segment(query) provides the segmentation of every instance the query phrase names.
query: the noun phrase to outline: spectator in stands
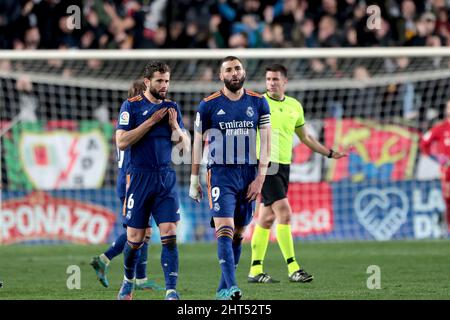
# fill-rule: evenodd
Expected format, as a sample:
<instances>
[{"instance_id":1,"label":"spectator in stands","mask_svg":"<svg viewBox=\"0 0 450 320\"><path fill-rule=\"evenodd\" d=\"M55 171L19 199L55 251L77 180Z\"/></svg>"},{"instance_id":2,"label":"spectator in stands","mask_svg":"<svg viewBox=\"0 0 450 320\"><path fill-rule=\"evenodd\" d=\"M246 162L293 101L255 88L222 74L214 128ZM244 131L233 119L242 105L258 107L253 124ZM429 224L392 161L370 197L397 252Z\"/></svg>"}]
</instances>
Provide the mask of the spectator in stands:
<instances>
[{"instance_id":1,"label":"spectator in stands","mask_svg":"<svg viewBox=\"0 0 450 320\"><path fill-rule=\"evenodd\" d=\"M420 19L425 22L425 27L427 35L431 35L435 33L436 25L436 16L431 12L427 12L422 14Z\"/></svg>"},{"instance_id":2,"label":"spectator in stands","mask_svg":"<svg viewBox=\"0 0 450 320\"><path fill-rule=\"evenodd\" d=\"M208 47L211 48L225 48L226 46L226 38L220 27L222 23L222 17L218 14L213 14L209 22L209 30Z\"/></svg>"},{"instance_id":3,"label":"spectator in stands","mask_svg":"<svg viewBox=\"0 0 450 320\"><path fill-rule=\"evenodd\" d=\"M322 0L321 3L322 3L321 8L321 17L325 16L325 15L338 19L338 8L337 1L335 0Z\"/></svg>"},{"instance_id":4,"label":"spectator in stands","mask_svg":"<svg viewBox=\"0 0 450 320\"><path fill-rule=\"evenodd\" d=\"M273 47L274 34L273 33L273 25L269 24L266 24L262 32L261 47L268 48Z\"/></svg>"},{"instance_id":5,"label":"spectator in stands","mask_svg":"<svg viewBox=\"0 0 450 320\"><path fill-rule=\"evenodd\" d=\"M317 47L318 45L317 39L314 32L315 28L313 20L309 18L305 18L301 23L300 28L293 30L293 46L297 47L301 47L312 48Z\"/></svg>"},{"instance_id":6,"label":"spectator in stands","mask_svg":"<svg viewBox=\"0 0 450 320\"><path fill-rule=\"evenodd\" d=\"M445 7L443 8L439 8L437 16L436 27L437 33L447 41L449 39L450 35L450 23L448 18L448 14L446 9Z\"/></svg>"},{"instance_id":7,"label":"spectator in stands","mask_svg":"<svg viewBox=\"0 0 450 320\"><path fill-rule=\"evenodd\" d=\"M436 46L437 42L441 40L433 39L435 29L436 21L434 14L430 13L424 13L416 22L416 34L409 40L405 42L405 46Z\"/></svg>"},{"instance_id":8,"label":"spectator in stands","mask_svg":"<svg viewBox=\"0 0 450 320\"><path fill-rule=\"evenodd\" d=\"M186 31L187 35L190 39L190 42L188 48L194 48L192 49L199 48L197 49L204 48L208 48L208 44L209 32L201 27L201 24L195 21L192 21L187 24Z\"/></svg>"},{"instance_id":9,"label":"spectator in stands","mask_svg":"<svg viewBox=\"0 0 450 320\"><path fill-rule=\"evenodd\" d=\"M85 11L85 28L84 26L85 33L93 33L90 35L88 35L86 39L82 40L82 48L96 49L105 47L108 40L107 30L107 26L102 23L101 21L104 21L104 17L102 20L100 18L101 14L96 11L94 7L86 6Z\"/></svg>"},{"instance_id":10,"label":"spectator in stands","mask_svg":"<svg viewBox=\"0 0 450 320\"><path fill-rule=\"evenodd\" d=\"M355 68L353 72L353 78L359 81L365 81L369 79L370 79L370 74L366 67L361 65Z\"/></svg>"},{"instance_id":11,"label":"spectator in stands","mask_svg":"<svg viewBox=\"0 0 450 320\"><path fill-rule=\"evenodd\" d=\"M185 25L183 21L175 21L171 23L171 24L168 35L169 39L169 43L168 48L188 48L190 43L190 40L186 34Z\"/></svg>"},{"instance_id":12,"label":"spectator in stands","mask_svg":"<svg viewBox=\"0 0 450 320\"><path fill-rule=\"evenodd\" d=\"M165 48L168 44L167 28L168 22L164 19L168 1L166 0L154 0L150 4L142 5L140 1L136 1L137 5L130 11L127 13L136 21L134 26L129 25L129 32L133 38L133 48L142 49Z\"/></svg>"},{"instance_id":13,"label":"spectator in stands","mask_svg":"<svg viewBox=\"0 0 450 320\"><path fill-rule=\"evenodd\" d=\"M167 48L169 42L167 29L163 23L162 23L154 29L145 36L141 38L139 42L135 43L134 48L143 49L156 49Z\"/></svg>"},{"instance_id":14,"label":"spectator in stands","mask_svg":"<svg viewBox=\"0 0 450 320\"><path fill-rule=\"evenodd\" d=\"M345 33L345 37L343 45L345 47L357 47L358 45L357 31L356 30L352 25L351 27L347 28Z\"/></svg>"},{"instance_id":15,"label":"spectator in stands","mask_svg":"<svg viewBox=\"0 0 450 320\"><path fill-rule=\"evenodd\" d=\"M74 28L69 28L68 22L69 24L71 17L69 16L62 16L59 20L58 40L59 44L59 48L80 48L81 44L80 43L80 35L76 29Z\"/></svg>"},{"instance_id":16,"label":"spectator in stands","mask_svg":"<svg viewBox=\"0 0 450 320\"><path fill-rule=\"evenodd\" d=\"M22 76L17 79L15 87L19 94L19 103L20 113L19 117L21 121L26 122L36 122L37 118L36 111L38 107L38 102L35 96L34 97L32 82L28 76Z\"/></svg>"},{"instance_id":17,"label":"spectator in stands","mask_svg":"<svg viewBox=\"0 0 450 320\"><path fill-rule=\"evenodd\" d=\"M364 47L373 45L375 41L374 36L374 31L367 28L367 24L369 17L367 10L367 5L361 2L354 6L353 13L353 18L347 21L345 25L346 29L351 27L355 28L357 37L357 46Z\"/></svg>"},{"instance_id":18,"label":"spectator in stands","mask_svg":"<svg viewBox=\"0 0 450 320\"><path fill-rule=\"evenodd\" d=\"M41 38L39 30L37 27L32 27L25 31L24 40L24 49L32 50L40 48L40 44Z\"/></svg>"},{"instance_id":19,"label":"spectator in stands","mask_svg":"<svg viewBox=\"0 0 450 320\"><path fill-rule=\"evenodd\" d=\"M274 24L273 27L272 32L273 30L273 38L272 47L277 48L289 47L290 46L288 42L285 40L284 35L286 34L284 34L282 26L279 24Z\"/></svg>"},{"instance_id":20,"label":"spectator in stands","mask_svg":"<svg viewBox=\"0 0 450 320\"><path fill-rule=\"evenodd\" d=\"M242 32L238 33L236 33L231 36L228 43L229 48L248 48L248 38L246 33Z\"/></svg>"},{"instance_id":21,"label":"spectator in stands","mask_svg":"<svg viewBox=\"0 0 450 320\"><path fill-rule=\"evenodd\" d=\"M383 47L394 46L395 42L392 37L390 24L389 23L386 19L382 18L381 19L381 28L376 28L378 29L373 30L375 38L375 42L374 45L377 46Z\"/></svg>"},{"instance_id":22,"label":"spectator in stands","mask_svg":"<svg viewBox=\"0 0 450 320\"><path fill-rule=\"evenodd\" d=\"M416 25L415 21L416 15L416 6L413 0L403 0L401 4L401 17L398 18L396 22L396 31L398 39L397 39L399 44L402 45L406 42L413 38L416 33Z\"/></svg>"},{"instance_id":23,"label":"spectator in stands","mask_svg":"<svg viewBox=\"0 0 450 320\"><path fill-rule=\"evenodd\" d=\"M212 67L208 66L203 70L201 74L200 81L206 82L210 82L214 81L214 72Z\"/></svg>"},{"instance_id":24,"label":"spectator in stands","mask_svg":"<svg viewBox=\"0 0 450 320\"><path fill-rule=\"evenodd\" d=\"M405 41L404 45L407 46L425 46L426 44L427 35L425 23L426 22L419 19L416 22L416 30L415 35L412 36L409 40Z\"/></svg>"},{"instance_id":25,"label":"spectator in stands","mask_svg":"<svg viewBox=\"0 0 450 320\"><path fill-rule=\"evenodd\" d=\"M253 14L247 14L242 17L240 22L235 22L232 27L232 33L246 33L248 40L248 46L251 48L261 47L261 42L262 34L264 27L264 23L260 21L257 15Z\"/></svg>"},{"instance_id":26,"label":"spectator in stands","mask_svg":"<svg viewBox=\"0 0 450 320\"><path fill-rule=\"evenodd\" d=\"M98 48L98 39L96 39L94 31L90 30L88 30L81 36L80 43L80 48L83 49L93 49Z\"/></svg>"},{"instance_id":27,"label":"spectator in stands","mask_svg":"<svg viewBox=\"0 0 450 320\"><path fill-rule=\"evenodd\" d=\"M318 43L320 47L340 47L341 40L337 32L337 24L336 19L328 15L324 15L320 20L318 29L317 36Z\"/></svg>"}]
</instances>

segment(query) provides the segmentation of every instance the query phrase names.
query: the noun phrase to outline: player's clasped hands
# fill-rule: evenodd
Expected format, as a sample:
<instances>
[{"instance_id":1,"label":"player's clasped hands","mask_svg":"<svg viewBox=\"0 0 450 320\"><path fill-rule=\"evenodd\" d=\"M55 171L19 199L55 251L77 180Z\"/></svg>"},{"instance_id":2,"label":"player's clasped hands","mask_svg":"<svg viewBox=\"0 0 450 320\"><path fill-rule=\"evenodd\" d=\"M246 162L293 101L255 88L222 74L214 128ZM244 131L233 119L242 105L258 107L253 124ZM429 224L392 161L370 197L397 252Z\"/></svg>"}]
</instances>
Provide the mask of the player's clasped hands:
<instances>
[{"instance_id":1,"label":"player's clasped hands","mask_svg":"<svg viewBox=\"0 0 450 320\"><path fill-rule=\"evenodd\" d=\"M167 107L158 110L152 114L152 115L149 119L150 123L151 122L153 126L154 125L160 121L164 118L168 111L168 109Z\"/></svg>"},{"instance_id":2,"label":"player's clasped hands","mask_svg":"<svg viewBox=\"0 0 450 320\"><path fill-rule=\"evenodd\" d=\"M169 124L172 129L174 129L178 127L179 125L178 126L177 116L178 116L177 112L174 108L170 108L168 109L169 119Z\"/></svg>"}]
</instances>

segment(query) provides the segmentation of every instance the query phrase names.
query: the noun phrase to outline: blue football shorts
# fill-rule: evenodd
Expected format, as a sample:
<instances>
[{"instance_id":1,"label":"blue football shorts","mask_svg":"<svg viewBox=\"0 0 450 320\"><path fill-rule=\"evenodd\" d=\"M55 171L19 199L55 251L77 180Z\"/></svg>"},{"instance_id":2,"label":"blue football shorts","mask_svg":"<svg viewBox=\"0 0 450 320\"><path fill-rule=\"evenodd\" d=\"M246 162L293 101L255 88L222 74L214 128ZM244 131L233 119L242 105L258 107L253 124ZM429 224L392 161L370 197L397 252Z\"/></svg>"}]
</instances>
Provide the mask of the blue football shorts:
<instances>
[{"instance_id":1,"label":"blue football shorts","mask_svg":"<svg viewBox=\"0 0 450 320\"><path fill-rule=\"evenodd\" d=\"M125 211L125 217L124 221L127 226L139 229L144 229L150 226L152 216L157 225L167 222L176 222L180 220L179 209L179 199L175 171L169 167L161 167L163 168L153 170L132 168L129 170L130 180L124 205Z\"/></svg>"},{"instance_id":2,"label":"blue football shorts","mask_svg":"<svg viewBox=\"0 0 450 320\"><path fill-rule=\"evenodd\" d=\"M122 204L121 215L120 214L123 228L127 228L126 213L126 203L125 201L126 197L124 196L122 197L120 197L120 203ZM151 215L148 223L149 227L152 227L153 221L153 219Z\"/></svg>"},{"instance_id":3,"label":"blue football shorts","mask_svg":"<svg viewBox=\"0 0 450 320\"><path fill-rule=\"evenodd\" d=\"M253 165L214 165L209 168L207 172L207 178L208 196L210 211L212 217L224 218L229 217L234 218L234 222L235 226L246 226L251 222L255 205L255 201L249 202L246 198L249 185L253 182L256 177L257 171L257 166Z\"/></svg>"}]
</instances>

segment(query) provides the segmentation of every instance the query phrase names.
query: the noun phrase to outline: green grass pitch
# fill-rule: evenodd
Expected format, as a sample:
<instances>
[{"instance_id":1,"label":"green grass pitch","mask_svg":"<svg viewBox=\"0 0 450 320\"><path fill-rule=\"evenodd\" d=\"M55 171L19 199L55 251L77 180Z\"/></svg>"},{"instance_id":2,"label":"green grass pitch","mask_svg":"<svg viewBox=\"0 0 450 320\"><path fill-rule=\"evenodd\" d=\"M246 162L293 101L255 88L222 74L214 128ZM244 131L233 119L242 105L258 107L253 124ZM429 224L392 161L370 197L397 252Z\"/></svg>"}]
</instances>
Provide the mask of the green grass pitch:
<instances>
[{"instance_id":1,"label":"green grass pitch","mask_svg":"<svg viewBox=\"0 0 450 320\"><path fill-rule=\"evenodd\" d=\"M278 284L247 284L246 279L250 263L250 244L244 244L242 255L237 274L238 283L244 294L243 299L273 300L282 299L290 300L323 299L450 299L450 240L433 241L350 242L316 242L296 243L297 257L307 271L314 275L315 280L308 284L289 283L287 276L287 268L283 262L281 253L276 243L271 243L266 256L265 271L282 282ZM108 300L115 299L123 276L123 255L119 256L111 263L109 273L110 288L103 288L97 280L94 272L89 264L91 257L102 252L109 245L89 246L70 245L52 246L32 246L14 245L12 246L0 246L0 278L4 283L4 287L0 289L0 299L91 299ZM220 275L216 252L216 244L179 244L180 267L178 287L182 300L213 300ZM162 285L164 280L159 260L161 244L151 244L148 267L150 278ZM78 265L81 271L81 289L69 290L66 285L69 276L66 272L69 265ZM371 275L366 272L369 265L378 265L381 271L381 289L367 289L367 280ZM134 300L163 300L164 291L135 291Z\"/></svg>"}]
</instances>

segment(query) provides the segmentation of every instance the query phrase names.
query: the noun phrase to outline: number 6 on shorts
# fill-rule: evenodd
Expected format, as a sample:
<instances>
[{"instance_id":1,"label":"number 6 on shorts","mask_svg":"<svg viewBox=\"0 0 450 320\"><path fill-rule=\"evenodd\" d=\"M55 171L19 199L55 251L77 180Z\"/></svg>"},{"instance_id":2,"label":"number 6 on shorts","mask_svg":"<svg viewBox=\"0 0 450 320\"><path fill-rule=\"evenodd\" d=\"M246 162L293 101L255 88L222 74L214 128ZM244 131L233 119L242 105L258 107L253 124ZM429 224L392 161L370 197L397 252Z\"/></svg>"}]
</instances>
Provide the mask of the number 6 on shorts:
<instances>
[{"instance_id":1,"label":"number 6 on shorts","mask_svg":"<svg viewBox=\"0 0 450 320\"><path fill-rule=\"evenodd\" d=\"M128 199L127 206L128 209L132 209L134 205L133 193L132 195L131 193Z\"/></svg>"}]
</instances>

